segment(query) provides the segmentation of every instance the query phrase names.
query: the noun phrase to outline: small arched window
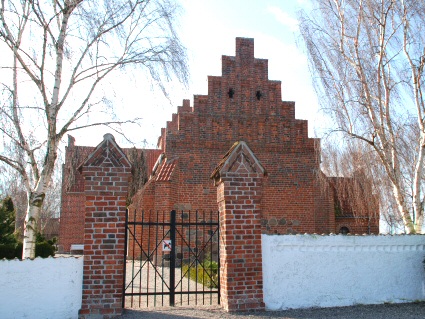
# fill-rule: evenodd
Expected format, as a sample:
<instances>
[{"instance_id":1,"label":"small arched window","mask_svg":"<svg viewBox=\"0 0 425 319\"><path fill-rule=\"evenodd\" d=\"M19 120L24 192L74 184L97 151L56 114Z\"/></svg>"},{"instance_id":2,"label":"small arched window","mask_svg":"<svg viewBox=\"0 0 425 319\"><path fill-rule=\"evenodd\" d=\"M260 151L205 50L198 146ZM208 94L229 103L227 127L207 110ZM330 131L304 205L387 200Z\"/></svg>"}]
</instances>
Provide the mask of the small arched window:
<instances>
[{"instance_id":1,"label":"small arched window","mask_svg":"<svg viewBox=\"0 0 425 319\"><path fill-rule=\"evenodd\" d=\"M229 88L229 90L227 94L228 94L229 98L233 98L233 97L235 93L234 89L233 88Z\"/></svg>"},{"instance_id":2,"label":"small arched window","mask_svg":"<svg viewBox=\"0 0 425 319\"><path fill-rule=\"evenodd\" d=\"M350 233L350 231L348 227L343 226L343 227L340 228L339 233L343 235L348 235L346 234Z\"/></svg>"},{"instance_id":3,"label":"small arched window","mask_svg":"<svg viewBox=\"0 0 425 319\"><path fill-rule=\"evenodd\" d=\"M256 94L257 100L260 100L262 96L261 90L260 92L259 90L255 92L257 93Z\"/></svg>"}]
</instances>

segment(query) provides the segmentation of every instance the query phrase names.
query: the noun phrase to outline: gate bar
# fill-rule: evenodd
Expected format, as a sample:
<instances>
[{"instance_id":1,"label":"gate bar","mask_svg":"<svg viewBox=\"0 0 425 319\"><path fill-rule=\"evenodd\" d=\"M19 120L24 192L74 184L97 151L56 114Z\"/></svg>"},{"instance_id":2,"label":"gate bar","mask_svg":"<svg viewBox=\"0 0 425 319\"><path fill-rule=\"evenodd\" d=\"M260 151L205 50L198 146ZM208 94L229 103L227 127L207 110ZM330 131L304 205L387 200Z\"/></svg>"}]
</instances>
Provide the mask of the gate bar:
<instances>
[{"instance_id":1,"label":"gate bar","mask_svg":"<svg viewBox=\"0 0 425 319\"><path fill-rule=\"evenodd\" d=\"M175 272L176 242L176 229L175 231L176 223L176 211L172 209L170 219L170 238L171 242L170 263L170 299L169 297L170 306L174 306L175 304Z\"/></svg>"},{"instance_id":2,"label":"gate bar","mask_svg":"<svg viewBox=\"0 0 425 319\"><path fill-rule=\"evenodd\" d=\"M126 280L126 264L128 247L128 228L127 230L128 224L128 217L129 211L127 208L126 212L125 223L125 232L124 247L123 266L123 279L122 298L122 308L125 308L125 300Z\"/></svg>"}]
</instances>

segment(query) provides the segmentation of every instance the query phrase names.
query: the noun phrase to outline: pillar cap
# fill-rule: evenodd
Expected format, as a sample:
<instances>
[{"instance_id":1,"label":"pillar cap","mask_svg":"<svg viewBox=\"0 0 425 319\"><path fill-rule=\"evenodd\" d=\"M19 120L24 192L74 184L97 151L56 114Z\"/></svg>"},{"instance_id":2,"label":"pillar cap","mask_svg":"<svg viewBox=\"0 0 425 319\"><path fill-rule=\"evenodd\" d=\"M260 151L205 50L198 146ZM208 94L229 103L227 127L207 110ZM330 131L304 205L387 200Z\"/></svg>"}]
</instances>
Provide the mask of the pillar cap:
<instances>
[{"instance_id":1,"label":"pillar cap","mask_svg":"<svg viewBox=\"0 0 425 319\"><path fill-rule=\"evenodd\" d=\"M246 142L242 141L236 141L222 159L211 175L210 178L214 180L215 184L219 181L223 173L232 172L236 172L242 167L249 173L256 173L263 176L267 176L267 172L266 170L252 151L249 147Z\"/></svg>"},{"instance_id":2,"label":"pillar cap","mask_svg":"<svg viewBox=\"0 0 425 319\"><path fill-rule=\"evenodd\" d=\"M117 144L113 135L108 133L103 136L103 141L97 145L93 152L88 155L87 157L79 167L78 169L81 173L83 167L91 166L94 167L101 167L105 166L112 167L126 167L130 168L131 164L127 157L121 148Z\"/></svg>"}]
</instances>

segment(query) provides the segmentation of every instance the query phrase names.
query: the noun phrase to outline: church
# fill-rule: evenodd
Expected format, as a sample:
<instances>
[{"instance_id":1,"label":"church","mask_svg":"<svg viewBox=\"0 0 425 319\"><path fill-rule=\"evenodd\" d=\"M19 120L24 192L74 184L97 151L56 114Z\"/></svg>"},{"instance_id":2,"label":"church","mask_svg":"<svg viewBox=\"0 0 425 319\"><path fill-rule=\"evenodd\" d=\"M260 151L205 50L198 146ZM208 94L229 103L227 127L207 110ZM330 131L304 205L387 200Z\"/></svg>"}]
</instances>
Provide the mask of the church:
<instances>
[{"instance_id":1,"label":"church","mask_svg":"<svg viewBox=\"0 0 425 319\"><path fill-rule=\"evenodd\" d=\"M236 148L242 147L246 150L238 161L247 166L261 164L265 175L259 200L261 211L261 223L264 233L273 234L324 233L345 233L358 234L379 232L379 205L360 210L354 209L346 197L335 191L335 185L342 181L354 184L354 179L338 177L325 177L320 168L320 139L308 137L308 121L295 118L295 102L281 100L281 81L268 80L268 60L254 58L254 40L249 38L236 38L236 56L222 56L222 76L208 76L208 95L193 95L193 105L186 99L161 131L156 149L122 149L133 164L133 184L128 203L130 211L147 212L176 210L182 212L198 211L203 212L217 211L217 192L214 180L219 167ZM69 137L63 172L62 200L59 241L60 249L64 252L81 249L83 244L85 203L84 180L78 169L95 147L77 146L73 137ZM361 190L368 191L366 185L359 185ZM140 177L141 170L145 178Z\"/></svg>"}]
</instances>

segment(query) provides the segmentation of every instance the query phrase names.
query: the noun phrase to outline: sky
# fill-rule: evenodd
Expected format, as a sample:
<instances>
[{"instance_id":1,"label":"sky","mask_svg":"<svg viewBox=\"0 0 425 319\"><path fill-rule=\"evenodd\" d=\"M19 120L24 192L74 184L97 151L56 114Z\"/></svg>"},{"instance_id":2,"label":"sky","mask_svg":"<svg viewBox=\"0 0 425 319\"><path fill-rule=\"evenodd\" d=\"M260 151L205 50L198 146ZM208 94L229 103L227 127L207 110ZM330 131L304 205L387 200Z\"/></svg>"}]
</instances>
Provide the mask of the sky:
<instances>
[{"instance_id":1,"label":"sky","mask_svg":"<svg viewBox=\"0 0 425 319\"><path fill-rule=\"evenodd\" d=\"M282 100L296 102L296 118L309 120L309 133L311 137L319 135L321 118L318 112L318 104L311 82L307 59L297 25L297 12L302 9L309 9L309 0L180 0L183 9L177 27L182 43L186 46L189 59L190 75L189 87L185 88L177 82L173 82L168 85L169 101L157 91L152 92L146 81L134 74L128 82L115 89L115 103L123 114L130 114L142 118L142 126L138 128L133 127L126 131L136 147L146 147L155 148L160 133L184 99L190 99L193 107L193 95L207 94L207 75L221 76L221 55L235 56L235 37L255 38L255 57L269 59L269 79L282 81ZM102 128L72 132L77 145L89 145L94 146L101 142L106 131ZM120 146L125 147L131 146L124 139L113 133Z\"/></svg>"}]
</instances>

